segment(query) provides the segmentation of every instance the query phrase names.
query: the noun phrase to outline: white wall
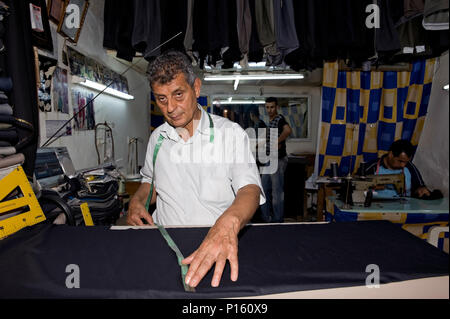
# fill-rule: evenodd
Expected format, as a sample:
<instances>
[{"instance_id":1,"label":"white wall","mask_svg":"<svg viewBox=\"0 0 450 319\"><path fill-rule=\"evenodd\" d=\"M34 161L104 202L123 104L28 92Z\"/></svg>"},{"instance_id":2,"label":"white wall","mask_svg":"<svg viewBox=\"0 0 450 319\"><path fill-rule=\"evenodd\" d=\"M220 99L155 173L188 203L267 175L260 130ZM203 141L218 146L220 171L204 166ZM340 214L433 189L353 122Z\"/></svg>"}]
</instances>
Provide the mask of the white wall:
<instances>
[{"instance_id":1,"label":"white wall","mask_svg":"<svg viewBox=\"0 0 450 319\"><path fill-rule=\"evenodd\" d=\"M250 87L240 86L237 94L242 95L259 97L261 88L265 97L272 96L279 97L288 96L309 95L311 99L311 138L303 141L287 141L286 145L288 153L315 153L316 151L318 124L319 126L319 119L321 99L321 88L318 86L264 86ZM207 85L203 83L201 94L208 96L228 94L233 95L233 85Z\"/></svg>"},{"instance_id":2,"label":"white wall","mask_svg":"<svg viewBox=\"0 0 450 319\"><path fill-rule=\"evenodd\" d=\"M146 147L150 132L150 121L148 96L150 91L148 82L145 75L131 69L123 75L127 78L130 93L136 98L132 101L127 101L104 94L99 96L94 102L96 123L106 122L112 126L115 148L115 157L118 166L123 166L125 171L127 164L128 152L127 137L140 137L142 141L139 146L139 164L143 166ZM107 55L106 51L103 47L103 12L104 0L91 1L79 40L74 49L104 65L118 73L121 73L128 67L116 59ZM49 146L66 146L77 170L97 165L97 155L94 142L94 131L72 131L72 136L62 137ZM71 88L78 85L71 85L69 75L69 115L53 111L48 113L40 112L40 145L46 142L45 120L68 120L73 114L71 96ZM51 22L54 51L53 57L58 59L59 66L64 67L61 62L62 50L65 41L56 31L56 26ZM38 51L49 56L53 56L43 51ZM91 91L96 95L98 91Z\"/></svg>"},{"instance_id":3,"label":"white wall","mask_svg":"<svg viewBox=\"0 0 450 319\"><path fill-rule=\"evenodd\" d=\"M449 92L442 89L444 85L449 84L449 57L448 52L438 60L435 70L436 72L433 81L427 116L416 154L413 161L416 166L418 167L427 186L432 189L440 189L447 197L449 193Z\"/></svg>"}]
</instances>

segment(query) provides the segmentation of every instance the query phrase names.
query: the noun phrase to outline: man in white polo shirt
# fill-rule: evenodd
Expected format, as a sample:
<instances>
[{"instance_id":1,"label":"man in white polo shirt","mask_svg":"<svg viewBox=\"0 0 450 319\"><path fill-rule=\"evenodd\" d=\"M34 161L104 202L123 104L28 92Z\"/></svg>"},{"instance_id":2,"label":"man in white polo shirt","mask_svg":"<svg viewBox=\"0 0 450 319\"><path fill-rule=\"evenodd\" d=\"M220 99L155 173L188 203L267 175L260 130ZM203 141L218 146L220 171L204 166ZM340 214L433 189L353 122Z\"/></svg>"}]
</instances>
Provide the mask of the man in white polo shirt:
<instances>
[{"instance_id":1,"label":"man in white polo shirt","mask_svg":"<svg viewBox=\"0 0 450 319\"><path fill-rule=\"evenodd\" d=\"M251 218L259 205L265 202L258 170L250 148L248 136L239 125L221 117L205 112L197 102L200 93L201 81L194 73L190 60L182 53L173 51L161 55L152 62L148 69L150 84L158 106L164 115L166 122L160 126L152 133L148 145L145 163L141 171L142 183L130 202L127 223L131 225L143 225L142 218L150 224L155 222L161 225L212 225L205 239L196 251L182 261L190 266L186 276L186 284L195 287L210 269L216 264L211 285L218 287L227 259L231 267L231 279L236 282L238 275L238 233ZM150 193L152 181L155 189L150 203L156 203L156 210L151 217L144 206Z\"/></svg>"}]
</instances>

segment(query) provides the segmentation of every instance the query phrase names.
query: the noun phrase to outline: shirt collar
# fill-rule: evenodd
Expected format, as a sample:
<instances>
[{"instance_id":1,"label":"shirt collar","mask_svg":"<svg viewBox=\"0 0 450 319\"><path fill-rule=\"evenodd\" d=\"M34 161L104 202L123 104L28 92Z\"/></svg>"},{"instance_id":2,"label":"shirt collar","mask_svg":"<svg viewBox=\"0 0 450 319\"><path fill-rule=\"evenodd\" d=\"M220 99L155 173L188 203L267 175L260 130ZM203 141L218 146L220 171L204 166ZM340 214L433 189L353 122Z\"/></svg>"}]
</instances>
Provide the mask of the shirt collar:
<instances>
[{"instance_id":1,"label":"shirt collar","mask_svg":"<svg viewBox=\"0 0 450 319\"><path fill-rule=\"evenodd\" d=\"M207 113L200 104L197 103L197 107L201 110L201 115L200 122L196 129L199 133L203 135L208 134L209 136L210 132L210 126L209 119ZM162 125L161 132L162 133L164 133L165 137L170 139L176 141L180 140L181 138L176 131L176 129L172 126L166 122ZM195 131L194 134L192 135L195 135Z\"/></svg>"},{"instance_id":2,"label":"shirt collar","mask_svg":"<svg viewBox=\"0 0 450 319\"><path fill-rule=\"evenodd\" d=\"M200 122L197 128L197 131L200 131L198 132L205 135L209 135L210 133L210 124L209 117L207 113L200 104L197 104L198 107L201 111L201 117Z\"/></svg>"}]
</instances>

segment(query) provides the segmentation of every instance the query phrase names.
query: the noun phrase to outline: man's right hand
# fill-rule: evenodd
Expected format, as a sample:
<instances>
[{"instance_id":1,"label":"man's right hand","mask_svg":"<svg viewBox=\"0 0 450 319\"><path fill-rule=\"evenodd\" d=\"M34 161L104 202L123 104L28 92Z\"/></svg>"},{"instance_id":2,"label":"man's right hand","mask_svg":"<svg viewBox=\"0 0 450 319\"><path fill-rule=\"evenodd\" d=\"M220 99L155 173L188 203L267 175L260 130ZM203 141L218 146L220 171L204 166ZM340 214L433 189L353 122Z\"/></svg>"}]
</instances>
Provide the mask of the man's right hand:
<instances>
[{"instance_id":1,"label":"man's right hand","mask_svg":"<svg viewBox=\"0 0 450 319\"><path fill-rule=\"evenodd\" d=\"M136 192L131 199L129 203L129 207L126 221L128 225L137 226L144 226L142 219L146 221L149 225L154 225L153 219L149 213L146 209L144 203L146 203L148 197L150 192L151 187L149 183L142 183L139 187ZM154 190L150 204L154 204L156 201L156 193Z\"/></svg>"},{"instance_id":2,"label":"man's right hand","mask_svg":"<svg viewBox=\"0 0 450 319\"><path fill-rule=\"evenodd\" d=\"M126 220L128 225L135 226L144 226L144 222L140 219L144 219L148 224L153 225L154 225L153 219L146 209L144 205L138 201L133 202L131 200L130 203L127 218Z\"/></svg>"}]
</instances>

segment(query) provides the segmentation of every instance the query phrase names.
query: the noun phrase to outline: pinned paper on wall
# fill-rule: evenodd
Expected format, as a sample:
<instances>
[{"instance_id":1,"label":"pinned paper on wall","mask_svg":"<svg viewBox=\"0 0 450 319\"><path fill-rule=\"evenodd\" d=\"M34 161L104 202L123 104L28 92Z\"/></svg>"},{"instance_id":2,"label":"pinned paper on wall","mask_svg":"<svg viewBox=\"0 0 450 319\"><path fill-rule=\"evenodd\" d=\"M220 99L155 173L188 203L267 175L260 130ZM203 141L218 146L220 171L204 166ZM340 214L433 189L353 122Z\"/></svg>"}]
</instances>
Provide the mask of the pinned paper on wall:
<instances>
[{"instance_id":1,"label":"pinned paper on wall","mask_svg":"<svg viewBox=\"0 0 450 319\"><path fill-rule=\"evenodd\" d=\"M129 93L128 83L126 77L113 71L107 67L93 59L85 56L77 51L67 46L67 53L71 74L88 80L108 86L111 88L127 94Z\"/></svg>"},{"instance_id":2,"label":"pinned paper on wall","mask_svg":"<svg viewBox=\"0 0 450 319\"><path fill-rule=\"evenodd\" d=\"M52 80L53 74L56 68L57 63L56 59L51 58L41 55L40 54L38 58L39 64L39 72L40 80L38 92L38 103L39 109L43 112L49 112L52 110L51 105L52 98L51 96Z\"/></svg>"},{"instance_id":3,"label":"pinned paper on wall","mask_svg":"<svg viewBox=\"0 0 450 319\"><path fill-rule=\"evenodd\" d=\"M68 94L67 70L57 67L53 75L53 86L52 95L54 110L67 114L69 113Z\"/></svg>"},{"instance_id":4,"label":"pinned paper on wall","mask_svg":"<svg viewBox=\"0 0 450 319\"><path fill-rule=\"evenodd\" d=\"M85 90L72 89L72 95L73 115L77 114L74 118L73 130L93 130L95 127L94 99L94 94ZM87 105L84 109L82 108Z\"/></svg>"}]
</instances>

